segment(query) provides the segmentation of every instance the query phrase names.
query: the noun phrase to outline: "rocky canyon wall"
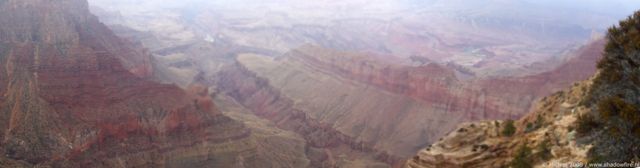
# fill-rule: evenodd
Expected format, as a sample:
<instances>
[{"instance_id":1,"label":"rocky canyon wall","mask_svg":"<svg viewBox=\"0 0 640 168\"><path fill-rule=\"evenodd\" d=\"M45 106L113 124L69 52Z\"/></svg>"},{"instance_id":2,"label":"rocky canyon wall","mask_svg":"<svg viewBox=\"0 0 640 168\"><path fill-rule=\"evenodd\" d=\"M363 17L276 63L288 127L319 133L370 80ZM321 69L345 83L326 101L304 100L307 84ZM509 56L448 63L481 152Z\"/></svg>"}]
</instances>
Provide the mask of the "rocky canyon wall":
<instances>
[{"instance_id":1,"label":"rocky canyon wall","mask_svg":"<svg viewBox=\"0 0 640 168\"><path fill-rule=\"evenodd\" d=\"M95 17L89 13L86 0L6 0L0 2L0 69L0 150L0 167L32 167L36 166L69 167L254 167L264 166L282 167L280 162L291 163L298 159L298 164L289 164L289 167L308 166L305 156L283 158L279 161L267 159L266 155L279 153L266 151L261 148L271 148L260 141L245 125L222 114L203 88L186 91L174 85L159 84L149 78L152 74L149 56L146 52L117 37ZM284 152L299 153L304 148L286 148Z\"/></svg>"},{"instance_id":2,"label":"rocky canyon wall","mask_svg":"<svg viewBox=\"0 0 640 168\"><path fill-rule=\"evenodd\" d=\"M258 115L273 119L277 123L285 118L281 112L290 111L292 106L307 117L332 128L345 135L397 156L404 156L423 144L419 142L426 138L428 142L435 141L437 137L454 128L455 123L487 119L502 119L518 117L528 111L532 102L543 95L572 84L576 80L585 79L595 70L594 66L602 41L597 41L580 49L560 67L548 72L528 76L463 80L457 79L453 69L435 64L428 64L415 67L386 62L378 57L355 53L341 52L310 46L306 46L274 59L267 57L249 54L243 54L237 57L237 63L228 67L235 67L216 77L218 83L212 85L254 110ZM244 83L243 78L256 80ZM415 142L420 145L410 145L406 142Z\"/></svg>"}]
</instances>

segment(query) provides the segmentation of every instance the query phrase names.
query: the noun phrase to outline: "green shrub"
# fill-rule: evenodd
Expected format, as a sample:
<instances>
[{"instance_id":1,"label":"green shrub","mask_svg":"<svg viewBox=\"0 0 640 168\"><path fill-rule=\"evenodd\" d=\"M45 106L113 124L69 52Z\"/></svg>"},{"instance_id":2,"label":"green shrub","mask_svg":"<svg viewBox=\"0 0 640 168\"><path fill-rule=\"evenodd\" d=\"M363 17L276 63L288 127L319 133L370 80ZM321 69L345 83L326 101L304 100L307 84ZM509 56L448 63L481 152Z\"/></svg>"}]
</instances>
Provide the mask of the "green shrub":
<instances>
[{"instance_id":1,"label":"green shrub","mask_svg":"<svg viewBox=\"0 0 640 168\"><path fill-rule=\"evenodd\" d=\"M551 151L549 145L549 141L550 140L546 139L540 143L537 147L537 151L538 151L536 155L542 160L546 161L552 157Z\"/></svg>"},{"instance_id":2,"label":"green shrub","mask_svg":"<svg viewBox=\"0 0 640 168\"><path fill-rule=\"evenodd\" d=\"M606 124L610 125L608 131L609 135L615 137L619 137L620 135L628 133L630 131L635 135L640 136L640 131L638 125L640 125L640 113L637 106L633 104L626 102L623 98L617 97L609 97L602 100L598 103L598 111L600 115L604 120ZM634 127L633 130L621 129L625 127L622 125L630 125Z\"/></svg>"},{"instance_id":3,"label":"green shrub","mask_svg":"<svg viewBox=\"0 0 640 168\"><path fill-rule=\"evenodd\" d=\"M631 104L625 103L625 104L620 111L620 116L623 120L628 122L633 125L637 125L640 124L640 116L637 107Z\"/></svg>"},{"instance_id":4,"label":"green shrub","mask_svg":"<svg viewBox=\"0 0 640 168\"><path fill-rule=\"evenodd\" d=\"M530 157L531 153L531 148L530 148L525 144L520 147L516 153L513 160L510 162L510 166L513 168L532 168L532 161Z\"/></svg>"},{"instance_id":5,"label":"green shrub","mask_svg":"<svg viewBox=\"0 0 640 168\"><path fill-rule=\"evenodd\" d=\"M525 132L531 132L543 127L544 123L545 122L543 117L540 115L538 115L535 121L536 122L531 123L527 123L526 125Z\"/></svg>"},{"instance_id":6,"label":"green shrub","mask_svg":"<svg viewBox=\"0 0 640 168\"><path fill-rule=\"evenodd\" d=\"M598 102L597 107L598 111L600 115L604 120L608 120L612 117L614 117L618 115L623 108L627 105L624 100L619 97L610 97L602 100Z\"/></svg>"},{"instance_id":7,"label":"green shrub","mask_svg":"<svg viewBox=\"0 0 640 168\"><path fill-rule=\"evenodd\" d=\"M506 120L502 131L502 135L509 137L513 135L516 131L516 127L514 125L514 121L512 120L507 120L507 122Z\"/></svg>"},{"instance_id":8,"label":"green shrub","mask_svg":"<svg viewBox=\"0 0 640 168\"><path fill-rule=\"evenodd\" d=\"M610 125L608 129L609 136L617 139L621 137L623 132L622 131L618 126L614 125Z\"/></svg>"},{"instance_id":9,"label":"green shrub","mask_svg":"<svg viewBox=\"0 0 640 168\"><path fill-rule=\"evenodd\" d=\"M536 129L534 125L531 123L527 123L525 128L525 132L528 133L534 131Z\"/></svg>"},{"instance_id":10,"label":"green shrub","mask_svg":"<svg viewBox=\"0 0 640 168\"><path fill-rule=\"evenodd\" d=\"M537 128L541 128L545 123L544 118L540 115L538 115L536 119L535 124Z\"/></svg>"},{"instance_id":11,"label":"green shrub","mask_svg":"<svg viewBox=\"0 0 640 168\"><path fill-rule=\"evenodd\" d=\"M579 115L577 119L577 126L576 131L581 134L585 134L590 132L595 128L599 127L599 124L594 118L591 114L582 114L584 115Z\"/></svg>"},{"instance_id":12,"label":"green shrub","mask_svg":"<svg viewBox=\"0 0 640 168\"><path fill-rule=\"evenodd\" d=\"M568 126L567 131L568 129L568 132L574 131L576 129L572 126Z\"/></svg>"}]
</instances>

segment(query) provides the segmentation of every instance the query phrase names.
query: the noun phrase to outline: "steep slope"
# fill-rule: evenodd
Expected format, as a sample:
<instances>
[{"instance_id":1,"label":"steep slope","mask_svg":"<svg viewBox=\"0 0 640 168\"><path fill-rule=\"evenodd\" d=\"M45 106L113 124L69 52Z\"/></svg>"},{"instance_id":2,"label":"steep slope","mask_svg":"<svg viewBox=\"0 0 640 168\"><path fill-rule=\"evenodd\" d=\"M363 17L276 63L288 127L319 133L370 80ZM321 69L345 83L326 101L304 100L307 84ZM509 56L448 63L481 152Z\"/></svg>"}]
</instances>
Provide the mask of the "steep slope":
<instances>
[{"instance_id":1,"label":"steep slope","mask_svg":"<svg viewBox=\"0 0 640 168\"><path fill-rule=\"evenodd\" d=\"M602 42L597 42L583 48L565 63L570 67L577 66L577 68L559 68L553 71L531 76L463 81L457 78L455 70L436 64L427 64L420 66L410 66L395 62L386 61L383 57L370 54L343 52L311 46L304 46L281 57L273 58L252 54L240 54L235 63L224 68L221 73L216 75L210 84L218 90L253 110L257 114L280 124L290 122L286 111L295 111L303 113L307 118L328 126L354 141L395 156L405 157L423 147L427 143L433 142L462 122L492 118L504 119L523 115L530 107L532 101L561 87L569 86L571 81L584 79L595 70L581 69L582 66L593 67L599 52L591 52L601 47ZM513 90L514 93L503 92L500 87L506 90Z\"/></svg>"},{"instance_id":2,"label":"steep slope","mask_svg":"<svg viewBox=\"0 0 640 168\"><path fill-rule=\"evenodd\" d=\"M89 13L86 0L0 0L0 71L0 149L2 153L0 167L28 166L83 167L247 167L267 166L278 167L305 167L309 165L303 147L282 149L282 153L303 153L290 157L279 157L279 161L270 160L275 153L263 150L274 147L257 142L266 139L250 133L253 129L222 114L212 102L206 89L194 87L189 92L172 85L159 84L147 79L152 75L149 57L143 50L133 48L128 42L121 40Z\"/></svg>"},{"instance_id":3,"label":"steep slope","mask_svg":"<svg viewBox=\"0 0 640 168\"><path fill-rule=\"evenodd\" d=\"M462 124L454 131L448 134L435 143L429 145L406 163L405 167L415 168L432 167L499 167L512 165L515 156L522 152L526 152L527 163L531 165L535 162L538 166L568 166L573 163L586 163L587 151L592 146L576 141L576 121L579 115L586 113L590 110L583 106L578 105L586 93L592 82L586 81L575 85L570 90L554 94L537 103L532 112L514 124L516 131L514 135L505 135L505 128L509 121L486 121Z\"/></svg>"},{"instance_id":4,"label":"steep slope","mask_svg":"<svg viewBox=\"0 0 640 168\"><path fill-rule=\"evenodd\" d=\"M272 121L279 127L288 130L290 130L302 135L310 146L316 150L327 150L323 153L328 156L330 160L341 160L340 155L344 155L350 160L355 158L376 160L392 164L396 163L399 158L390 157L386 153L377 151L371 147L373 145L355 138L338 130L330 124L319 118L315 117L320 112L314 109L300 108L299 103L300 99L293 99L289 97L280 90L270 85L268 80L243 66L241 62L245 61L252 62L253 65L259 65L263 63L261 58L254 55L241 56L242 61L223 69L213 81L220 93L228 96L242 105L248 108L254 114ZM327 109L326 118L339 119L331 109ZM349 117L342 111L337 111L343 114L344 120L353 119L353 117ZM362 125L359 129L366 129L369 125ZM348 106L336 107L337 108L353 108ZM376 93L375 90L363 94ZM356 93L358 90L343 93ZM363 105L358 108L371 108ZM273 65L263 64L269 67ZM275 66L274 68L287 66ZM332 92L324 92L330 94Z\"/></svg>"},{"instance_id":5,"label":"steep slope","mask_svg":"<svg viewBox=\"0 0 640 168\"><path fill-rule=\"evenodd\" d=\"M343 134L358 143L369 144L393 152L412 151L416 146L398 141L394 137L415 136L415 139L434 137L446 131L440 129L436 124L442 126L450 123L436 120L426 121L406 122L406 125L394 123L432 116L447 117L451 120L459 120L464 116L446 115L447 107L430 107L408 97L388 92L369 86L319 72L299 62L275 62L265 57L250 55L243 55L238 58L238 68L224 70L217 79L218 89L250 107L255 107L257 115L266 115L266 117L277 116L276 123L284 122L288 119L283 106L292 110L307 118L326 126L328 129L337 130L339 134ZM413 129L423 133L417 135L404 132L400 129L414 127L421 124L421 128ZM245 81L251 79L256 82Z\"/></svg>"},{"instance_id":6,"label":"steep slope","mask_svg":"<svg viewBox=\"0 0 640 168\"><path fill-rule=\"evenodd\" d=\"M569 166L606 167L633 167L638 165L630 164L638 161L639 132L640 114L637 95L640 84L637 79L638 59L638 27L640 27L640 12L637 12L626 20L620 22L620 26L610 27L602 58L598 64L598 73L588 80L577 83L568 90L556 93L541 100L527 116L515 122L489 121L465 124L439 141L422 150L406 163L405 167L417 168L426 167L506 167L565 167ZM559 68L566 69L571 67Z\"/></svg>"}]
</instances>

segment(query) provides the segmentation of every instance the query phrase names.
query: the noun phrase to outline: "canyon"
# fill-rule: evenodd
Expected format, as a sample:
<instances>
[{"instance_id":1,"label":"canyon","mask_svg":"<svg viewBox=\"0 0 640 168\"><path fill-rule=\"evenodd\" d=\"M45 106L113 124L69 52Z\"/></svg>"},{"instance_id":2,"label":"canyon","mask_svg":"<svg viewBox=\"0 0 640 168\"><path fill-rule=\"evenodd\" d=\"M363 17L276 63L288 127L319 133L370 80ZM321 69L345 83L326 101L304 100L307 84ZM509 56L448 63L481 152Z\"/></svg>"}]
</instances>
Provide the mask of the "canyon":
<instances>
[{"instance_id":1,"label":"canyon","mask_svg":"<svg viewBox=\"0 0 640 168\"><path fill-rule=\"evenodd\" d=\"M311 118L319 121L361 142L394 155L403 157L422 146L425 141L432 142L452 129L459 123L492 118L500 118L504 119L518 117L527 113L533 101L542 96L571 85L574 80L585 79L596 70L594 64L603 45L602 41L597 41L581 50L567 62L584 61L585 65L566 66L541 74L516 78L485 79L476 81L459 81L455 76L453 70L434 64L430 64L415 68L395 67L371 60L375 56L352 55L314 48L303 48L276 59L252 54L242 54L238 56L237 62L215 76L211 85L247 106L254 108L257 115L272 119L275 123L287 123L290 118L283 118L291 106ZM284 115L273 120L274 115Z\"/></svg>"},{"instance_id":2,"label":"canyon","mask_svg":"<svg viewBox=\"0 0 640 168\"><path fill-rule=\"evenodd\" d=\"M265 119L276 127L300 135L308 146L328 157L332 165L344 167L335 156L340 155L349 163L398 166L407 158L452 130L460 123L488 119L504 119L522 117L533 107L532 102L544 96L572 85L576 81L587 79L595 72L595 63L600 56L605 41L589 30L572 38L577 41L593 38L584 45L525 54L518 58L535 60L511 60L519 63L534 62L529 65L520 65L516 67L502 59L515 53L505 53L469 64L463 62L482 54L494 55L501 52L499 47L479 49L467 49L472 55L459 55L461 62L448 60L453 57L444 57L461 51L448 51L464 48L462 44L442 47L445 43L455 43L456 39L440 39L448 42L439 43L436 51L420 51L426 55L416 55L399 52L385 52L378 49L379 43L368 46L350 46L354 44L368 45L372 41L390 42L387 45L409 46L423 43L407 39L383 40L359 39L362 43L351 41L358 37L354 31L337 36L318 37L309 34L332 34L333 28L320 28L326 25L310 26L303 24L283 28L276 18L287 18L286 14L271 13L266 15L267 21L250 17L242 19L221 17L219 12L203 9L193 10L194 6L180 7L172 13L165 10L158 12L147 5L155 2L139 3L139 7L147 10L135 10L116 6L108 7L98 3L93 9L118 35L149 47L156 65L154 75L160 82L173 83L185 88L195 84L211 89L211 97L222 102L233 102L248 111L240 115ZM370 25L378 22L365 19L355 19L338 23ZM183 15L181 8L186 8L193 13ZM448 34L451 32L435 30L430 31ZM517 50L512 52L526 53L531 51ZM362 32L381 32L375 29ZM485 35L472 38L482 40ZM483 67L506 68L498 70ZM545 58L535 56L545 54ZM548 55L558 55L554 59Z\"/></svg>"},{"instance_id":3,"label":"canyon","mask_svg":"<svg viewBox=\"0 0 640 168\"><path fill-rule=\"evenodd\" d=\"M520 141L510 141L488 132L500 129L492 122L458 125L479 120L502 120L526 117L516 124L521 128L541 116L559 126L551 128L556 139L568 133L567 120L575 121L574 109L591 82L574 82L588 79L597 71L596 62L601 59L607 42L602 36L602 22L608 22L612 15L581 13L574 18L558 18L539 22L522 18L543 6L534 6L518 15L502 15L513 10L508 7L527 7L526 1L509 2L486 0L499 5L468 9L459 1L425 1L429 8L420 8L383 1L318 2L320 7L298 2L286 2L294 5L278 8L277 1L240 7L216 1L191 0L187 3L162 1L44 0L0 0L0 159L0 167L396 167L463 166L467 165L492 166L490 162L504 165L509 160L491 159L488 153L465 153L481 143L489 144L489 151L517 146L527 138L543 136L543 131L519 133L528 136ZM562 146L563 163L585 158L583 146ZM564 116L551 116L550 111L562 110ZM326 9L346 9L335 13L326 13ZM505 151L498 156L509 156L514 151ZM470 143L460 139L472 139L478 142ZM462 128L474 133L457 132ZM557 92L572 86L571 91ZM445 153L465 151L456 155ZM360 12L348 12L351 7Z\"/></svg>"},{"instance_id":4,"label":"canyon","mask_svg":"<svg viewBox=\"0 0 640 168\"><path fill-rule=\"evenodd\" d=\"M194 43L211 43L217 46L227 46L220 50L249 50L270 56L279 56L307 44L341 51L372 52L389 56L408 64L418 60L454 65L463 67L477 76L520 76L547 71L558 65L563 57L582 45L591 38L598 38L607 27L627 14L618 16L604 13L591 13L571 8L558 9L531 3L526 0L516 0L512 2L485 0L470 4L464 1L447 1L439 0L405 3L404 1L388 2L384 0L368 1L353 0L346 2L325 1L319 2L302 2L285 0L281 2L267 1L257 3L250 0L244 0L233 3L214 1L191 0L181 3L156 0L152 1L112 1L92 0L93 10L108 25L113 25L117 32L124 27L146 34L137 36L152 50L165 50L175 46L185 47ZM533 64L553 59L557 60L529 67ZM555 11L567 11L561 13Z\"/></svg>"}]
</instances>

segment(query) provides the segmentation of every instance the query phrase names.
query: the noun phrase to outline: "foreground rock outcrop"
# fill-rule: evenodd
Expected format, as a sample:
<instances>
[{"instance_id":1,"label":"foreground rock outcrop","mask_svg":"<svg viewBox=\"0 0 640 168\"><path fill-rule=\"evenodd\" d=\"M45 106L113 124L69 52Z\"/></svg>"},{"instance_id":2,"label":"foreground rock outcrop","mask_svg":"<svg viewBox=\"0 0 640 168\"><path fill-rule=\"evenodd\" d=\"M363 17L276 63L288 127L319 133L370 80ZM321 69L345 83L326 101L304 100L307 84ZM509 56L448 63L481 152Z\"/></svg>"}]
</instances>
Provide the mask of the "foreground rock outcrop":
<instances>
[{"instance_id":1,"label":"foreground rock outcrop","mask_svg":"<svg viewBox=\"0 0 640 168\"><path fill-rule=\"evenodd\" d=\"M638 153L640 142L640 118L639 103L637 98L640 85L638 78L638 43L638 30L640 23L640 11L636 13L616 26L610 28L605 46L602 51L602 58L598 63L598 72L590 79L575 84L569 89L544 98L536 104L529 114L517 121L488 121L464 124L435 143L422 150L415 156L406 162L405 167L412 168L437 167L581 167L634 167L638 160ZM562 67L559 69L571 69L574 67Z\"/></svg>"},{"instance_id":2,"label":"foreground rock outcrop","mask_svg":"<svg viewBox=\"0 0 640 168\"><path fill-rule=\"evenodd\" d=\"M573 163L587 163L587 152L592 145L578 142L576 133L577 117L590 111L587 107L579 105L586 94L592 82L588 81L578 83L569 90L555 93L536 104L532 112L514 124L515 134L506 136L504 131L510 121L487 121L461 124L458 128L424 149L406 163L405 167L414 168L437 167L497 167L510 166L514 161L513 157L518 155L525 146L528 150L526 158L531 159L527 163L531 165L535 164L542 167L549 167L568 166Z\"/></svg>"}]
</instances>

